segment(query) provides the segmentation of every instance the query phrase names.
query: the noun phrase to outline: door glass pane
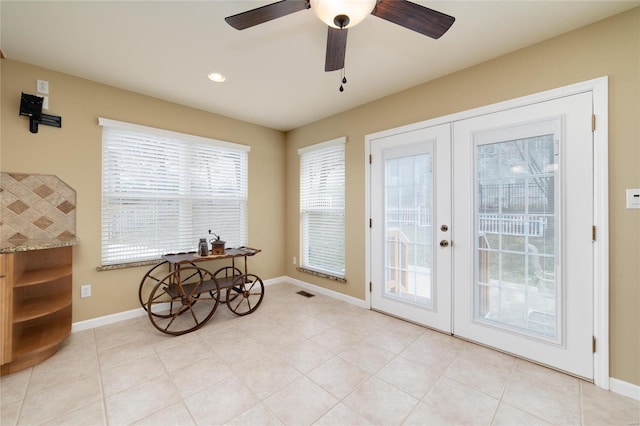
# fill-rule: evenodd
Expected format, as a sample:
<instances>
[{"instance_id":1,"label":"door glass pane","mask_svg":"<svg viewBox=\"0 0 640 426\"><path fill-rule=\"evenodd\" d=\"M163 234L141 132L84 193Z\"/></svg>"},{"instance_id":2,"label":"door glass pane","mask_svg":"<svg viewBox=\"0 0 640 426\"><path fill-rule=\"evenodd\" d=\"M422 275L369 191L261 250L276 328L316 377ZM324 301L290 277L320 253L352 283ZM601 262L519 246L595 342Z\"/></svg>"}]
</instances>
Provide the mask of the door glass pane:
<instances>
[{"instance_id":1,"label":"door glass pane","mask_svg":"<svg viewBox=\"0 0 640 426\"><path fill-rule=\"evenodd\" d=\"M550 339L557 339L560 300L559 281L556 268L557 262L557 223L556 189L558 168L553 135L544 135L530 138L478 145L475 152L476 172L476 252L475 319Z\"/></svg>"},{"instance_id":2,"label":"door glass pane","mask_svg":"<svg viewBox=\"0 0 640 426\"><path fill-rule=\"evenodd\" d=\"M434 295L432 275L433 264L432 251L432 202L433 186L432 157L430 153L394 158L385 160L385 213L385 278L384 295L412 303L432 308Z\"/></svg>"}]
</instances>

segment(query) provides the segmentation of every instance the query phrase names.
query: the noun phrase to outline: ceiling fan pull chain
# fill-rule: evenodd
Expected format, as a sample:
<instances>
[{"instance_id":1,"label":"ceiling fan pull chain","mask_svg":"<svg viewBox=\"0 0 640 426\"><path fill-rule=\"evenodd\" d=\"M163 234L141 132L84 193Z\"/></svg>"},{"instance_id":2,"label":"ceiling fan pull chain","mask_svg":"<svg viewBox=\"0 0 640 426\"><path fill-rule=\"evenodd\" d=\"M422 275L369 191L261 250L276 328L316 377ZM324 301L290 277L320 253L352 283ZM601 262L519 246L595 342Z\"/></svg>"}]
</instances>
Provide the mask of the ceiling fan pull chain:
<instances>
[{"instance_id":1,"label":"ceiling fan pull chain","mask_svg":"<svg viewBox=\"0 0 640 426\"><path fill-rule=\"evenodd\" d=\"M339 91L342 92L344 91L343 83L344 84L348 83L345 75L345 67L343 67L341 71L342 77L342 81L341 79L342 84L340 86Z\"/></svg>"}]
</instances>

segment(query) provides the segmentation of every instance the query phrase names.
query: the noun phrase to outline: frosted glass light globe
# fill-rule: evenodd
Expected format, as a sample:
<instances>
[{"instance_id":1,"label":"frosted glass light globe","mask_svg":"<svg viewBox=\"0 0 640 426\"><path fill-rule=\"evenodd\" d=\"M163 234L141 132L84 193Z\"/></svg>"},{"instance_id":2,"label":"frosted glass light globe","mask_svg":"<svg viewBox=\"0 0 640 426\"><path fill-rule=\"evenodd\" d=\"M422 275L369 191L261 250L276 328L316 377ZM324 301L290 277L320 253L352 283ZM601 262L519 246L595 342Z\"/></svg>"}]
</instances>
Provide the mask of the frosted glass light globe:
<instances>
[{"instance_id":1,"label":"frosted glass light globe","mask_svg":"<svg viewBox=\"0 0 640 426\"><path fill-rule=\"evenodd\" d=\"M366 16L370 14L376 4L376 0L310 0L311 8L319 19L329 26L336 28L340 28L334 21L335 17L339 15L346 15L349 19L349 23L343 28L349 28L354 26L361 22Z\"/></svg>"}]
</instances>

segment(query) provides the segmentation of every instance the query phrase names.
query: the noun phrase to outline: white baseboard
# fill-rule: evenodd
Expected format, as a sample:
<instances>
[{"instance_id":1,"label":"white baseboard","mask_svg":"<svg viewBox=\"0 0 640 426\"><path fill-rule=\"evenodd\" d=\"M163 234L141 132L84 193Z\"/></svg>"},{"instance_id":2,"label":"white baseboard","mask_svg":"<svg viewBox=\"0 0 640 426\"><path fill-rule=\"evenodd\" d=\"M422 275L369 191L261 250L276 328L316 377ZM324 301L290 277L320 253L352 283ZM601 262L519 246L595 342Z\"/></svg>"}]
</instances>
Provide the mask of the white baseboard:
<instances>
[{"instance_id":1,"label":"white baseboard","mask_svg":"<svg viewBox=\"0 0 640 426\"><path fill-rule=\"evenodd\" d=\"M78 322L72 324L72 332L77 332L115 323L126 320L147 315L147 312L141 307L135 309L92 319Z\"/></svg>"},{"instance_id":2,"label":"white baseboard","mask_svg":"<svg viewBox=\"0 0 640 426\"><path fill-rule=\"evenodd\" d=\"M147 315L146 311L141 307L135 309L105 316L77 322L72 324L72 332L77 332L111 324L130 319ZM341 300L364 308L369 308L365 305L365 301L330 290L286 276L282 276L262 281L264 285L268 286L284 282L286 282L297 285L311 291Z\"/></svg>"},{"instance_id":3,"label":"white baseboard","mask_svg":"<svg viewBox=\"0 0 640 426\"><path fill-rule=\"evenodd\" d=\"M619 380L620 379L610 378L609 381L609 386L611 391L618 394L629 397L635 400L640 401L640 386Z\"/></svg>"},{"instance_id":4,"label":"white baseboard","mask_svg":"<svg viewBox=\"0 0 640 426\"><path fill-rule=\"evenodd\" d=\"M282 278L280 282L284 281L298 286L310 291L330 297L349 303L362 308L369 309L367 301L350 296L312 284L296 279L287 276Z\"/></svg>"},{"instance_id":5,"label":"white baseboard","mask_svg":"<svg viewBox=\"0 0 640 426\"><path fill-rule=\"evenodd\" d=\"M289 278L286 276L280 276L282 277L270 278L272 279L263 280L263 284L266 286L268 286L284 282L288 282Z\"/></svg>"}]
</instances>

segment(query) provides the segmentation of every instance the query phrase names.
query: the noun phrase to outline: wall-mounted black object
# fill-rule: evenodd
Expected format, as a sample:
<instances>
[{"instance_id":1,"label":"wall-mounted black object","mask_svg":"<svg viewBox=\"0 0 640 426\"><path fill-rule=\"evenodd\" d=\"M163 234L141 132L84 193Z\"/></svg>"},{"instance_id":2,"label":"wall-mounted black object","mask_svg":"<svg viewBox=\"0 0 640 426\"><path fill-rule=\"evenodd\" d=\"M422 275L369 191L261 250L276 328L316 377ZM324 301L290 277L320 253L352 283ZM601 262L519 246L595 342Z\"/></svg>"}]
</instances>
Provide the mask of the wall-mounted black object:
<instances>
[{"instance_id":1,"label":"wall-mounted black object","mask_svg":"<svg viewBox=\"0 0 640 426\"><path fill-rule=\"evenodd\" d=\"M41 124L61 128L61 117L45 114L42 113L42 108L43 98L38 96L22 93L21 98L20 111L19 115L24 116L28 116L30 119L30 126L29 128L31 133L38 133L38 125Z\"/></svg>"}]
</instances>

